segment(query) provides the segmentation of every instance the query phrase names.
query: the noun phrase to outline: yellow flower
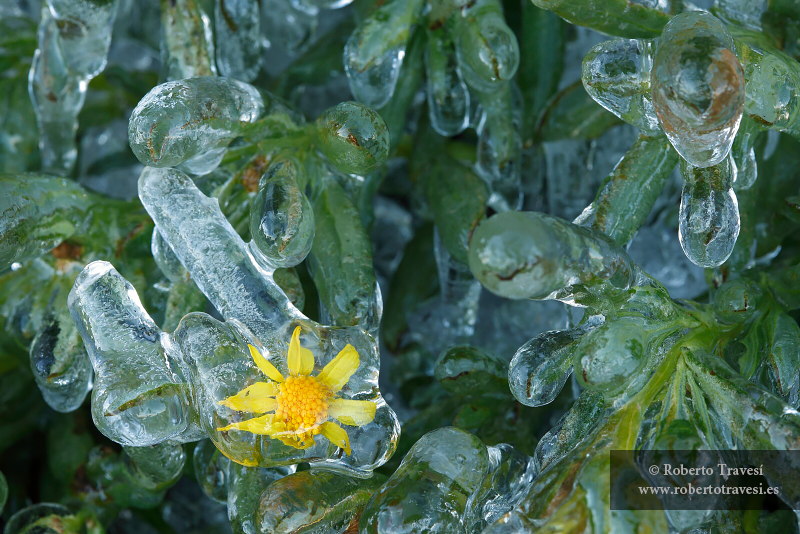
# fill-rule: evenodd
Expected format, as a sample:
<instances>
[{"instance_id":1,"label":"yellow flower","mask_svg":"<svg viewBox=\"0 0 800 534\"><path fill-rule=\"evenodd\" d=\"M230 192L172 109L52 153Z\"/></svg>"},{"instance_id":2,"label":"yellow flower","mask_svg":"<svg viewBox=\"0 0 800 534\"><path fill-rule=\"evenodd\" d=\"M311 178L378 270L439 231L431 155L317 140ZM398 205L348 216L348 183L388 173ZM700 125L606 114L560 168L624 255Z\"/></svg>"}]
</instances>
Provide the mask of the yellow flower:
<instances>
[{"instance_id":1,"label":"yellow flower","mask_svg":"<svg viewBox=\"0 0 800 534\"><path fill-rule=\"evenodd\" d=\"M350 343L315 376L311 376L314 366L314 359L310 350L302 347L299 340L301 330L299 326L294 330L289 346L287 361L290 376L284 377L254 346L248 345L252 357L257 366L271 381L254 383L232 396L222 400L219 404L240 412L258 413L263 415L218 428L219 431L239 430L269 436L297 449L304 449L315 445L314 436L321 434L334 444L344 449L347 455L351 454L348 434L342 427L328 419L333 418L346 425L362 426L374 420L376 409L375 403L367 400L348 400L336 396L361 364L358 353Z\"/></svg>"}]
</instances>

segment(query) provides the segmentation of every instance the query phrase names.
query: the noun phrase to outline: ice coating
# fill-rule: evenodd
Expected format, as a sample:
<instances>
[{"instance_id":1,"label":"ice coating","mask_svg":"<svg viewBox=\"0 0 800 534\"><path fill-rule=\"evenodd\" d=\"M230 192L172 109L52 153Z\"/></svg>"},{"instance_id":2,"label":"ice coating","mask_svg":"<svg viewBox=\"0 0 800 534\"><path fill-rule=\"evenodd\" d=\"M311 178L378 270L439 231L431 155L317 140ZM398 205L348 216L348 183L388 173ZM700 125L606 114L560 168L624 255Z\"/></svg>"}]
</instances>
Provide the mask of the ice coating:
<instances>
[{"instance_id":1,"label":"ice coating","mask_svg":"<svg viewBox=\"0 0 800 534\"><path fill-rule=\"evenodd\" d=\"M469 497L478 490L489 469L489 458L486 446L475 436L451 426L427 433L413 446L393 475L371 498L362 514L360 525L361 532L372 534L386 531L384 525L392 525L390 532L417 533L435 531L441 533L454 533L464 532L463 517Z\"/></svg>"},{"instance_id":2,"label":"ice coating","mask_svg":"<svg viewBox=\"0 0 800 534\"><path fill-rule=\"evenodd\" d=\"M708 13L693 11L678 15L670 20L657 42L650 82L655 111L663 129L672 144L681 156L694 166L707 167L720 163L729 153L743 113L745 98L745 76L730 33L720 21Z\"/></svg>"},{"instance_id":3,"label":"ice coating","mask_svg":"<svg viewBox=\"0 0 800 534\"><path fill-rule=\"evenodd\" d=\"M425 55L425 59L427 78L427 91L428 109L432 127L441 135L450 137L459 134L468 127L470 118L470 94L459 68L455 44L452 35L453 31L452 24L445 23L439 28L435 30L428 29L428 40Z\"/></svg>"},{"instance_id":4,"label":"ice coating","mask_svg":"<svg viewBox=\"0 0 800 534\"><path fill-rule=\"evenodd\" d=\"M514 355L509 366L508 378L510 391L520 403L529 406L542 406L552 402L564 386L572 371L575 350L579 341L592 327L582 326L571 330L543 333L521 346Z\"/></svg>"},{"instance_id":5,"label":"ice coating","mask_svg":"<svg viewBox=\"0 0 800 534\"><path fill-rule=\"evenodd\" d=\"M540 472L546 470L549 466L565 456L569 452L592 430L596 427L604 415L605 411L603 395L595 391L584 391L576 401L571 410L562 417L542 438L537 445L533 458L536 467Z\"/></svg>"},{"instance_id":6,"label":"ice coating","mask_svg":"<svg viewBox=\"0 0 800 534\"><path fill-rule=\"evenodd\" d=\"M61 308L66 302L66 295L62 294L63 289L53 295L60 306L50 311L43 326L32 341L29 354L34 378L48 405L56 411L64 413L74 411L81 406L92 386L92 366L74 323L65 308Z\"/></svg>"},{"instance_id":7,"label":"ice coating","mask_svg":"<svg viewBox=\"0 0 800 534\"><path fill-rule=\"evenodd\" d=\"M178 80L195 76L212 76L218 74L214 59L214 42L210 19L195 0L161 0L161 19L164 30L161 45L162 54L165 59L167 81Z\"/></svg>"},{"instance_id":8,"label":"ice coating","mask_svg":"<svg viewBox=\"0 0 800 534\"><path fill-rule=\"evenodd\" d=\"M273 270L255 247L244 243L220 211L217 201L202 194L188 177L173 169L146 168L140 179L140 197L159 230L198 286L228 322L221 323L201 313L186 316L172 336L184 355L185 374L194 386L196 408L200 415L200 423L221 450L237 461L249 465L270 465L295 463L299 461L322 462L331 467L362 473L384 463L393 451L398 435L398 423L393 411L385 404L377 388L378 356L375 340L360 328L333 328L315 324L298 311L272 279ZM378 406L374 422L347 429L353 453L338 460L337 448L324 440L305 450L293 449L277 441L246 432L221 432L216 429L229 423L236 414L216 402L239 392L245 383L259 375L247 351L246 343L257 343L281 373L286 373L286 345L293 329L301 323L307 333L306 346L310 348L320 369L334 358L346 344L353 345L360 357L360 365L342 392L343 397L373 400ZM215 348L222 346L231 348L213 357ZM231 380L219 381L220 376L228 376Z\"/></svg>"},{"instance_id":9,"label":"ice coating","mask_svg":"<svg viewBox=\"0 0 800 534\"><path fill-rule=\"evenodd\" d=\"M260 495L257 514L258 525L262 532L289 534L301 530L313 534L322 534L328 532L337 532L350 528L357 527L361 510L373 493L386 478L379 475L366 480L358 479L337 473L319 470L309 470L288 475L270 484Z\"/></svg>"},{"instance_id":10,"label":"ice coating","mask_svg":"<svg viewBox=\"0 0 800 534\"><path fill-rule=\"evenodd\" d=\"M224 491L227 491L227 499L228 517L231 529L235 532L258 532L259 519L258 510L261 493L272 483L290 474L295 472L295 466L264 468L257 468L247 467L234 462L227 462Z\"/></svg>"},{"instance_id":11,"label":"ice coating","mask_svg":"<svg viewBox=\"0 0 800 534\"><path fill-rule=\"evenodd\" d=\"M489 524L500 519L518 504L534 479L536 472L532 459L504 443L488 447L472 434L454 427L445 427L427 433L415 443L393 475L373 495L362 512L359 524L360 531L366 533L421 534L425 532L447 533L480 532Z\"/></svg>"},{"instance_id":12,"label":"ice coating","mask_svg":"<svg viewBox=\"0 0 800 534\"><path fill-rule=\"evenodd\" d=\"M655 0L611 0L603 2L596 0L534 0L533 4L540 8L549 10L566 20L574 24L587 27L605 34L629 38L650 38L658 36L662 28L670 19L669 13L664 11L664 2Z\"/></svg>"},{"instance_id":13,"label":"ice coating","mask_svg":"<svg viewBox=\"0 0 800 534\"><path fill-rule=\"evenodd\" d=\"M591 291L590 285L607 284L617 290L627 290L635 282L636 268L629 256L606 236L598 232L574 225L552 216L534 212L505 212L489 218L478 226L472 238L469 257L470 269L487 289L507 298L553 299L571 301L585 289Z\"/></svg>"},{"instance_id":14,"label":"ice coating","mask_svg":"<svg viewBox=\"0 0 800 534\"><path fill-rule=\"evenodd\" d=\"M430 132L430 136L422 137L415 146L414 157L414 170L437 227L437 234L442 244L456 261L466 265L470 238L474 230L485 215L489 192L485 182L473 169L442 153L443 147L439 137Z\"/></svg>"},{"instance_id":15,"label":"ice coating","mask_svg":"<svg viewBox=\"0 0 800 534\"><path fill-rule=\"evenodd\" d=\"M622 389L637 371L641 369L648 355L647 339L644 327L646 323L643 317L625 316L598 327L582 338L575 349L575 375L579 384L585 388L612 394Z\"/></svg>"},{"instance_id":16,"label":"ice coating","mask_svg":"<svg viewBox=\"0 0 800 534\"><path fill-rule=\"evenodd\" d=\"M521 453L508 444L502 443L487 447L489 462L488 472L479 489L470 497L463 521L467 532L474 532L481 531L488 525L502 519L505 515L518 506L527 489L531 485L537 474L533 459Z\"/></svg>"},{"instance_id":17,"label":"ice coating","mask_svg":"<svg viewBox=\"0 0 800 534\"><path fill-rule=\"evenodd\" d=\"M92 398L92 417L97 428L111 439L124 445L139 446L152 445L179 435L188 428L190 415L185 395L185 386L170 370L161 332L143 308L133 287L107 262L98 261L90 264L78 275L68 300L68 306L86 347L96 375Z\"/></svg>"},{"instance_id":18,"label":"ice coating","mask_svg":"<svg viewBox=\"0 0 800 534\"><path fill-rule=\"evenodd\" d=\"M451 346L460 339L468 338L474 334L481 292L481 286L467 267L450 254L440 238L437 230L434 236L434 255L440 290L438 297L420 307L418 311L408 318L408 326L415 336L430 340L429 350L435 354Z\"/></svg>"},{"instance_id":19,"label":"ice coating","mask_svg":"<svg viewBox=\"0 0 800 534\"><path fill-rule=\"evenodd\" d=\"M164 83L152 89L136 106L131 116L128 129L130 146L137 158L144 164L159 167L170 167L184 162L207 151L225 147L233 139L242 133L246 124L256 121L265 111L264 100L256 88L239 81L209 76L200 76L183 80Z\"/></svg>"},{"instance_id":20,"label":"ice coating","mask_svg":"<svg viewBox=\"0 0 800 534\"><path fill-rule=\"evenodd\" d=\"M514 77L519 65L519 47L515 36L503 18L502 5L498 0L477 0L465 5L457 19L455 36L460 70L467 84L477 90L489 92L509 81Z\"/></svg>"},{"instance_id":21,"label":"ice coating","mask_svg":"<svg viewBox=\"0 0 800 534\"><path fill-rule=\"evenodd\" d=\"M148 167L142 173L139 186L141 200L159 230L201 290L224 317L238 319L259 337L264 337L285 321L282 311L290 316L297 312L271 280L265 266L258 265L247 247L220 211L216 200L204 196L186 175L177 170ZM207 257L212 250L217 254L212 258Z\"/></svg>"},{"instance_id":22,"label":"ice coating","mask_svg":"<svg viewBox=\"0 0 800 534\"><path fill-rule=\"evenodd\" d=\"M761 20L769 6L768 0L716 0L715 5L715 12L724 20L729 23L740 25L752 30L760 31L762 25Z\"/></svg>"},{"instance_id":23,"label":"ice coating","mask_svg":"<svg viewBox=\"0 0 800 534\"><path fill-rule=\"evenodd\" d=\"M58 23L61 50L68 69L81 75L86 79L91 79L101 72L105 66L111 37L111 32L118 5L118 0L93 1L89 0L47 0L50 14Z\"/></svg>"},{"instance_id":24,"label":"ice coating","mask_svg":"<svg viewBox=\"0 0 800 534\"><path fill-rule=\"evenodd\" d=\"M187 280L189 276L170 246L161 235L157 228L154 228L151 239L151 251L154 259L161 272L173 283L179 283Z\"/></svg>"},{"instance_id":25,"label":"ice coating","mask_svg":"<svg viewBox=\"0 0 800 534\"><path fill-rule=\"evenodd\" d=\"M733 186L736 191L746 190L753 186L758 176L758 170L754 145L757 138L762 132L762 127L747 115L745 115L742 120L739 131L733 145L731 152L737 170Z\"/></svg>"},{"instance_id":26,"label":"ice coating","mask_svg":"<svg viewBox=\"0 0 800 534\"><path fill-rule=\"evenodd\" d=\"M139 447L125 446L124 450L131 461L133 472L139 485L150 490L163 490L176 482L182 474L186 458L186 454L182 444L166 441L151 446Z\"/></svg>"},{"instance_id":27,"label":"ice coating","mask_svg":"<svg viewBox=\"0 0 800 534\"><path fill-rule=\"evenodd\" d=\"M56 0L49 0L42 6L38 46L31 66L28 86L39 128L39 146L42 156L42 171L67 177L72 171L77 160L77 147L75 137L78 126L78 115L83 106L89 81L102 71L105 66L111 38L111 32L117 8L118 0L100 2Z\"/></svg>"},{"instance_id":28,"label":"ice coating","mask_svg":"<svg viewBox=\"0 0 800 534\"><path fill-rule=\"evenodd\" d=\"M673 171L679 158L665 137L651 137L642 133L636 140L599 187L596 198L573 222L599 230L613 239L621 245L627 245L634 237L647 218Z\"/></svg>"},{"instance_id":29,"label":"ice coating","mask_svg":"<svg viewBox=\"0 0 800 534\"><path fill-rule=\"evenodd\" d=\"M595 45L583 59L581 77L585 89L595 101L625 121L641 129L649 135L658 135L663 132L655 112L650 89L650 80L653 63L654 41L642 39L613 39Z\"/></svg>"},{"instance_id":30,"label":"ice coating","mask_svg":"<svg viewBox=\"0 0 800 534\"><path fill-rule=\"evenodd\" d=\"M372 265L372 249L357 210L345 191L328 171L323 171L315 176L315 185L311 200L317 225L309 258L312 275L322 303L327 309L333 323L342 326L359 326L370 332L377 331L382 313L382 298Z\"/></svg>"},{"instance_id":31,"label":"ice coating","mask_svg":"<svg viewBox=\"0 0 800 534\"><path fill-rule=\"evenodd\" d=\"M795 59L780 51L770 47L761 42L755 42L744 34L736 43L744 70L745 80L745 110L758 124L780 131L784 131L797 139L800 135L800 80L800 65Z\"/></svg>"},{"instance_id":32,"label":"ice coating","mask_svg":"<svg viewBox=\"0 0 800 534\"><path fill-rule=\"evenodd\" d=\"M379 168L387 160L390 141L387 127L380 115L371 108L356 102L342 102L328 109L316 120L316 137L325 156L343 173L365 175Z\"/></svg>"},{"instance_id":33,"label":"ice coating","mask_svg":"<svg viewBox=\"0 0 800 534\"><path fill-rule=\"evenodd\" d=\"M259 73L261 60L260 19L260 3L256 0L215 0L216 62L221 76L232 78L246 82L254 80Z\"/></svg>"},{"instance_id":34,"label":"ice coating","mask_svg":"<svg viewBox=\"0 0 800 534\"><path fill-rule=\"evenodd\" d=\"M315 231L313 208L308 199L299 187L297 173L304 173L303 167L293 158L274 161L267 169L259 184L258 192L252 201L250 213L250 234L255 244L272 266L279 267L292 267L303 261L311 249Z\"/></svg>"},{"instance_id":35,"label":"ice coating","mask_svg":"<svg viewBox=\"0 0 800 534\"><path fill-rule=\"evenodd\" d=\"M681 245L688 258L695 264L706 268L715 267L725 262L731 254L740 231L740 219L737 199L732 187L736 180L737 171L733 158L730 156L714 167L698 168L682 161L681 168L685 183L681 196L679 219L679 234Z\"/></svg>"},{"instance_id":36,"label":"ice coating","mask_svg":"<svg viewBox=\"0 0 800 534\"><path fill-rule=\"evenodd\" d=\"M349 38L344 49L344 65L351 91L356 100L374 108L379 108L385 105L392 96L399 76L414 17L422 4L422 0L394 0L383 4L367 17Z\"/></svg>"},{"instance_id":37,"label":"ice coating","mask_svg":"<svg viewBox=\"0 0 800 534\"><path fill-rule=\"evenodd\" d=\"M476 92L484 112L476 129L479 137L478 141L476 169L486 181L490 183L492 191L488 203L497 211L505 211L519 209L522 205L521 172L521 162L523 145L521 131L520 102L515 102L514 87L508 82L491 93Z\"/></svg>"},{"instance_id":38,"label":"ice coating","mask_svg":"<svg viewBox=\"0 0 800 534\"><path fill-rule=\"evenodd\" d=\"M71 181L53 176L28 174L22 179L10 174L0 174L0 186L4 192L0 202L0 270L8 269L14 262L23 262L50 250L65 239L86 229L90 220L90 209L95 200L83 188Z\"/></svg>"}]
</instances>

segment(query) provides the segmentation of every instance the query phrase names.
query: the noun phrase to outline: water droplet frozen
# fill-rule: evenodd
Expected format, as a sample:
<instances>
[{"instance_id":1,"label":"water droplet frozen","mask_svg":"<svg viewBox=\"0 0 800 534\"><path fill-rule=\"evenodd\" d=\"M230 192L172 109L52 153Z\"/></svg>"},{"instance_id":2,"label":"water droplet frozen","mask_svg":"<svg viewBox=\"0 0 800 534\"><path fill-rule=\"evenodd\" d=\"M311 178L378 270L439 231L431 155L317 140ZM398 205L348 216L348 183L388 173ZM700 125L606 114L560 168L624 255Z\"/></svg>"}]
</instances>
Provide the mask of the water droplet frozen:
<instances>
[{"instance_id":1,"label":"water droplet frozen","mask_svg":"<svg viewBox=\"0 0 800 534\"><path fill-rule=\"evenodd\" d=\"M681 245L687 257L698 266L709 268L718 266L725 262L731 254L740 230L740 222L737 199L732 187L736 171L732 157L728 157L716 166L712 167L699 168L682 161L681 169L685 182L681 196L679 219L679 235Z\"/></svg>"},{"instance_id":2,"label":"water droplet frozen","mask_svg":"<svg viewBox=\"0 0 800 534\"><path fill-rule=\"evenodd\" d=\"M652 99L662 128L679 154L694 166L705 167L719 164L729 153L743 113L745 97L744 72L737 56L733 39L723 23L707 12L691 11L675 16L665 27L657 42L651 78Z\"/></svg>"}]
</instances>

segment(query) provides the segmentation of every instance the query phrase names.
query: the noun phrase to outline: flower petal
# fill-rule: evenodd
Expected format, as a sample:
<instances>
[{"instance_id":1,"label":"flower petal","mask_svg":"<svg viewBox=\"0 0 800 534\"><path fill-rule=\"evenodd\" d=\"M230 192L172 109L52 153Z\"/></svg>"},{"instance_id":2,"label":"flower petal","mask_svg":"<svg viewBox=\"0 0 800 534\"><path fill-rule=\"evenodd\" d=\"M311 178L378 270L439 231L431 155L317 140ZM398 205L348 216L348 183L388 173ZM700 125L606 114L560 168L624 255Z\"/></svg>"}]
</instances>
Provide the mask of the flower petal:
<instances>
[{"instance_id":1,"label":"flower petal","mask_svg":"<svg viewBox=\"0 0 800 534\"><path fill-rule=\"evenodd\" d=\"M237 430L250 432L254 434L271 435L277 431L274 422L275 414L268 414L262 416L234 423L217 429L219 431L228 431L233 429Z\"/></svg>"},{"instance_id":2,"label":"flower petal","mask_svg":"<svg viewBox=\"0 0 800 534\"><path fill-rule=\"evenodd\" d=\"M267 359L263 357L257 348L252 345L248 344L251 355L258 368L268 377L274 381L279 382L283 382L284 378L274 365L270 363Z\"/></svg>"},{"instance_id":3,"label":"flower petal","mask_svg":"<svg viewBox=\"0 0 800 534\"><path fill-rule=\"evenodd\" d=\"M308 375L312 372L314 365L314 358L312 353L309 349L304 348L300 345L299 336L302 328L298 326L294 331L290 342L287 361L290 374L295 375Z\"/></svg>"},{"instance_id":4,"label":"flower petal","mask_svg":"<svg viewBox=\"0 0 800 534\"><path fill-rule=\"evenodd\" d=\"M351 400L336 398L329 401L328 415L338 420L345 425L356 426L362 426L373 421L376 413L376 404L368 400Z\"/></svg>"},{"instance_id":5,"label":"flower petal","mask_svg":"<svg viewBox=\"0 0 800 534\"><path fill-rule=\"evenodd\" d=\"M358 353L352 345L347 344L332 361L327 364L319 374L317 379L329 387L332 393L340 391L360 365L360 358Z\"/></svg>"},{"instance_id":6,"label":"flower petal","mask_svg":"<svg viewBox=\"0 0 800 534\"><path fill-rule=\"evenodd\" d=\"M344 449L348 457L351 453L351 450L348 433L337 424L331 421L327 421L320 426L321 434L325 437L332 443L337 446Z\"/></svg>"},{"instance_id":7,"label":"flower petal","mask_svg":"<svg viewBox=\"0 0 800 534\"><path fill-rule=\"evenodd\" d=\"M309 437L304 441L298 441L291 437L274 436L279 440L285 445L298 449L305 449L309 448L314 445L315 445L315 441L313 437Z\"/></svg>"},{"instance_id":8,"label":"flower petal","mask_svg":"<svg viewBox=\"0 0 800 534\"><path fill-rule=\"evenodd\" d=\"M278 392L278 388L274 382L257 382L242 390L236 394L220 401L217 403L231 409L242 412L263 413L271 411L275 409L277 402L274 397Z\"/></svg>"}]
</instances>

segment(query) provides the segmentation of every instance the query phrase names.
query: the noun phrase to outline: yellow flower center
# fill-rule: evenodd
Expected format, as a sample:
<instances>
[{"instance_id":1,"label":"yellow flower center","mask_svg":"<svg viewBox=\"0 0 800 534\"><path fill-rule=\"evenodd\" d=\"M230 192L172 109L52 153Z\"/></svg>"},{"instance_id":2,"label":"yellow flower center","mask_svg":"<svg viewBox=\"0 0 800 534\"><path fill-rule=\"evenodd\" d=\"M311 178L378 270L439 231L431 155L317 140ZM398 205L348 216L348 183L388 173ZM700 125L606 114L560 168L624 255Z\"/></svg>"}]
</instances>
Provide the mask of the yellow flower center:
<instances>
[{"instance_id":1,"label":"yellow flower center","mask_svg":"<svg viewBox=\"0 0 800 534\"><path fill-rule=\"evenodd\" d=\"M315 377L306 375L287 377L279 386L279 391L276 396L277 405L275 411L276 419L284 422L287 431L295 433L308 429L312 436L320 433L318 425L325 421L328 416L329 401L331 397L330 390Z\"/></svg>"}]
</instances>

